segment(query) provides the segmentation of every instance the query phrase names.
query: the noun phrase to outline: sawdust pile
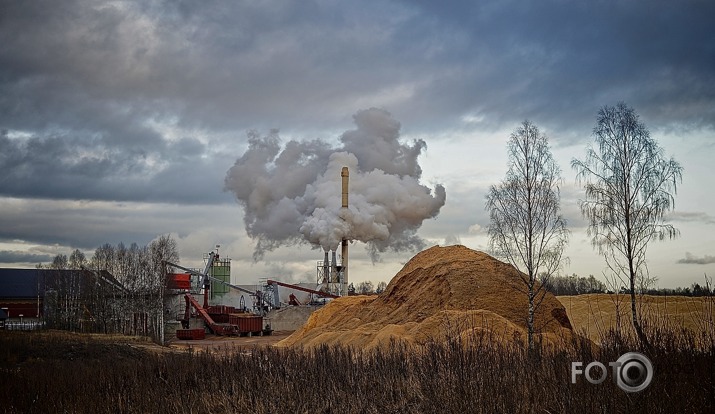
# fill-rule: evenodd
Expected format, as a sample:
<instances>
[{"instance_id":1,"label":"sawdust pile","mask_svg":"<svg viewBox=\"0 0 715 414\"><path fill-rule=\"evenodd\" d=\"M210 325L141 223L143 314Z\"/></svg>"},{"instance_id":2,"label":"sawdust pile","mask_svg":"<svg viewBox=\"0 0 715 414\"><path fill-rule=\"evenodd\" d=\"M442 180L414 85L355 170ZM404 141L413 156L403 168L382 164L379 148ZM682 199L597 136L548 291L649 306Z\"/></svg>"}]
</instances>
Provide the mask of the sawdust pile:
<instances>
[{"instance_id":1,"label":"sawdust pile","mask_svg":"<svg viewBox=\"0 0 715 414\"><path fill-rule=\"evenodd\" d=\"M464 339L487 332L493 340L501 342L519 340L526 341L527 298L522 277L526 277L509 265L499 261L484 253L461 246L440 247L436 246L419 253L408 262L380 295L344 297L335 300L312 314L304 326L277 345L310 347L326 344L370 348L389 344L392 339L414 344L444 340L458 336ZM544 341L551 343L570 338L572 331L565 309L553 295L547 294L536 314L535 323Z\"/></svg>"}]
</instances>

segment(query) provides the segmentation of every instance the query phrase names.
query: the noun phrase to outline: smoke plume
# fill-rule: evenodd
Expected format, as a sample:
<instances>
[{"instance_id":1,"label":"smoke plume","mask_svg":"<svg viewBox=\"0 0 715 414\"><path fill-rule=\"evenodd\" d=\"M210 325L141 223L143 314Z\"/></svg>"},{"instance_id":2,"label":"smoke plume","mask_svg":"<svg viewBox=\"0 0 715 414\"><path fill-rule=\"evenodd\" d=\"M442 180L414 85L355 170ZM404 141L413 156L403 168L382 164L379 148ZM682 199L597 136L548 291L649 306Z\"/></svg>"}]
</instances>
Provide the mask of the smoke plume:
<instances>
[{"instance_id":1,"label":"smoke plume","mask_svg":"<svg viewBox=\"0 0 715 414\"><path fill-rule=\"evenodd\" d=\"M263 138L257 132L249 132L249 148L228 171L225 181L225 189L233 192L245 211L244 221L247 234L257 242L254 253L254 260L260 260L265 253L280 246L308 242L325 250L335 250L343 238L365 242L373 262L379 258L379 253L389 250L400 251L423 249L425 243L416 233L425 219L436 217L446 200L446 193L443 185L437 185L434 190L420 184L421 170L417 158L427 145L419 139L409 145L399 142L400 123L384 110L372 108L360 111L353 116L357 128L343 133L339 139L342 146L335 148L320 139L305 142L291 141L282 146L276 129ZM341 209L341 168L347 165L350 173L348 209Z\"/></svg>"}]
</instances>

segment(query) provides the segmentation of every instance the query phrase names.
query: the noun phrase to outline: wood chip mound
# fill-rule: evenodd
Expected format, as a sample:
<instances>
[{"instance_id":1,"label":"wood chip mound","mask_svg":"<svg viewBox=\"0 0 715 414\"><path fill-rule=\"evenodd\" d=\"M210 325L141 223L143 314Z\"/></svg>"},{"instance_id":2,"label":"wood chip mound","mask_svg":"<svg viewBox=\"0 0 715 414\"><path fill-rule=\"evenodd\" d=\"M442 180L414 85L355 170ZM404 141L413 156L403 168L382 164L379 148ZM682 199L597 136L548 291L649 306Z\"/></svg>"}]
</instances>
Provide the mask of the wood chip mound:
<instances>
[{"instance_id":1,"label":"wood chip mound","mask_svg":"<svg viewBox=\"0 0 715 414\"><path fill-rule=\"evenodd\" d=\"M381 295L341 297L312 314L304 326L277 345L285 347L313 347L325 344L347 346L366 349L389 345L392 340L418 345L433 341L441 341L458 337L466 341L486 334L490 340L500 343L519 341L525 342L527 337L526 324L528 305L524 275L513 267L486 254L463 246L434 247L416 254L395 276ZM573 332L564 307L552 294L547 292L535 316L535 324L539 333L538 338L549 344L569 342Z\"/></svg>"}]
</instances>

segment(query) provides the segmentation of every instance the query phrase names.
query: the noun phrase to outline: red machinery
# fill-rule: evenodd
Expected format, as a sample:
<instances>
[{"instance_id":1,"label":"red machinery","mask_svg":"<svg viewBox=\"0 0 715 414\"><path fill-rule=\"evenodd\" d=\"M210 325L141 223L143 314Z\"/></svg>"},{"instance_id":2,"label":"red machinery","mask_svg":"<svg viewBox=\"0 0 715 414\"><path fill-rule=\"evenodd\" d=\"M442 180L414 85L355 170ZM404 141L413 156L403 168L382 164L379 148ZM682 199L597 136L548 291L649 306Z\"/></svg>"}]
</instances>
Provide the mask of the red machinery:
<instances>
[{"instance_id":1,"label":"red machinery","mask_svg":"<svg viewBox=\"0 0 715 414\"><path fill-rule=\"evenodd\" d=\"M197 312L206 323L212 332L217 335L235 335L239 332L237 326L224 323L217 323L201 305L189 294L185 294L186 306L186 310L182 324L186 330L189 326L190 312L191 305L195 308Z\"/></svg>"},{"instance_id":2,"label":"red machinery","mask_svg":"<svg viewBox=\"0 0 715 414\"><path fill-rule=\"evenodd\" d=\"M209 277L209 272L215 260L218 260L219 256L218 253L210 252L208 256L208 260L203 273L190 269L168 261L164 262L165 264L185 271L189 274L197 276L202 278L202 284L204 291L204 302L203 307L208 307L208 293L210 285ZM176 277L172 277L170 280L172 284L177 282L182 285L184 284Z\"/></svg>"},{"instance_id":3,"label":"red machinery","mask_svg":"<svg viewBox=\"0 0 715 414\"><path fill-rule=\"evenodd\" d=\"M297 285L293 285L273 280L267 280L267 285L273 285L282 286L288 288L302 291L324 297L329 298L339 298L339 296L325 292L320 291L302 287Z\"/></svg>"},{"instance_id":4,"label":"red machinery","mask_svg":"<svg viewBox=\"0 0 715 414\"><path fill-rule=\"evenodd\" d=\"M301 304L300 302L295 295L291 293L289 296L289 305L296 306L300 306Z\"/></svg>"},{"instance_id":5,"label":"red machinery","mask_svg":"<svg viewBox=\"0 0 715 414\"><path fill-rule=\"evenodd\" d=\"M201 339L198 331L204 329L189 329L189 323L191 315L192 306L214 334L223 336L232 335L250 336L255 335L269 335L273 332L268 324L264 329L263 322L263 316L251 314L226 305L208 306L208 293L211 280L224 284L230 287L260 298L258 294L210 276L209 272L213 263L219 257L217 253L211 252L205 269L203 273L169 262L165 264L187 271L186 277L190 274L201 277L204 294L204 306L200 305L189 292L184 295L186 306L183 319L181 320L183 329L177 331L177 338L182 339ZM184 277L174 277L178 281L184 282L180 286L185 286Z\"/></svg>"},{"instance_id":6,"label":"red machinery","mask_svg":"<svg viewBox=\"0 0 715 414\"><path fill-rule=\"evenodd\" d=\"M255 297L259 308L263 310L269 306L280 307L279 303L272 305L267 302L267 298L260 291L253 292L210 276L209 272L214 261L218 259L218 254L211 252L204 272L203 273L169 262L165 263L169 265L187 272L188 273L176 278L177 286L185 287L186 283L186 275L191 274L201 278L204 296L204 303L202 307L189 292L184 295L186 306L182 322L183 329L177 330L177 337L181 339L201 339L201 329L189 329L192 306L196 311L197 315L201 317L212 333L219 335L269 335L273 332L269 325L264 330L263 323L263 316L248 313L229 306L222 305L208 306L208 292L211 280L218 282ZM339 296L329 293L268 279L267 284L273 286L280 286L309 293L326 298L338 298ZM291 294L289 303L296 306L301 304L295 296ZM277 301L277 287L275 291Z\"/></svg>"},{"instance_id":7,"label":"red machinery","mask_svg":"<svg viewBox=\"0 0 715 414\"><path fill-rule=\"evenodd\" d=\"M220 305L204 308L195 300L191 294L185 294L186 308L184 318L181 322L185 329L181 330L177 330L177 337L189 336L186 331L193 331L189 329L189 322L191 315L191 307L193 307L209 328L214 334L224 336L239 335L244 336L261 335L270 335L273 331L269 328L264 329L263 324L263 317L244 312L240 312L232 307ZM220 319L226 322L218 322L214 319ZM194 338L185 338L188 339L196 339Z\"/></svg>"}]
</instances>

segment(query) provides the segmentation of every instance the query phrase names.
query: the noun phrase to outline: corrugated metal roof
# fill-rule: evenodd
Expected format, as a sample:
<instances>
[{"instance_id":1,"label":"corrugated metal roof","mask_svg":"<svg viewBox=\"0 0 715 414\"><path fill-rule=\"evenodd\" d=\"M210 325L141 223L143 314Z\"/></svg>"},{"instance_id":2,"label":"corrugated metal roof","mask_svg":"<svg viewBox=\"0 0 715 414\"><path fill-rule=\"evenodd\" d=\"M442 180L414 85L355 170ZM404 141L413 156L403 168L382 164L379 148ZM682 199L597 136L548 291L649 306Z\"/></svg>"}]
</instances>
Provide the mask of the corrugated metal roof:
<instances>
[{"instance_id":1,"label":"corrugated metal roof","mask_svg":"<svg viewBox=\"0 0 715 414\"><path fill-rule=\"evenodd\" d=\"M68 270L26 269L4 268L0 268L0 298L26 298L37 297L39 288L40 296L44 296L46 282L52 283L53 277L67 273L80 272L93 278L98 278L100 283L108 285L116 289L125 290L119 281L107 271L103 270L101 272Z\"/></svg>"},{"instance_id":2,"label":"corrugated metal roof","mask_svg":"<svg viewBox=\"0 0 715 414\"><path fill-rule=\"evenodd\" d=\"M8 297L19 298L36 297L38 294L38 280L42 285L42 279L40 275L43 270L33 269L0 268L0 297Z\"/></svg>"}]
</instances>

